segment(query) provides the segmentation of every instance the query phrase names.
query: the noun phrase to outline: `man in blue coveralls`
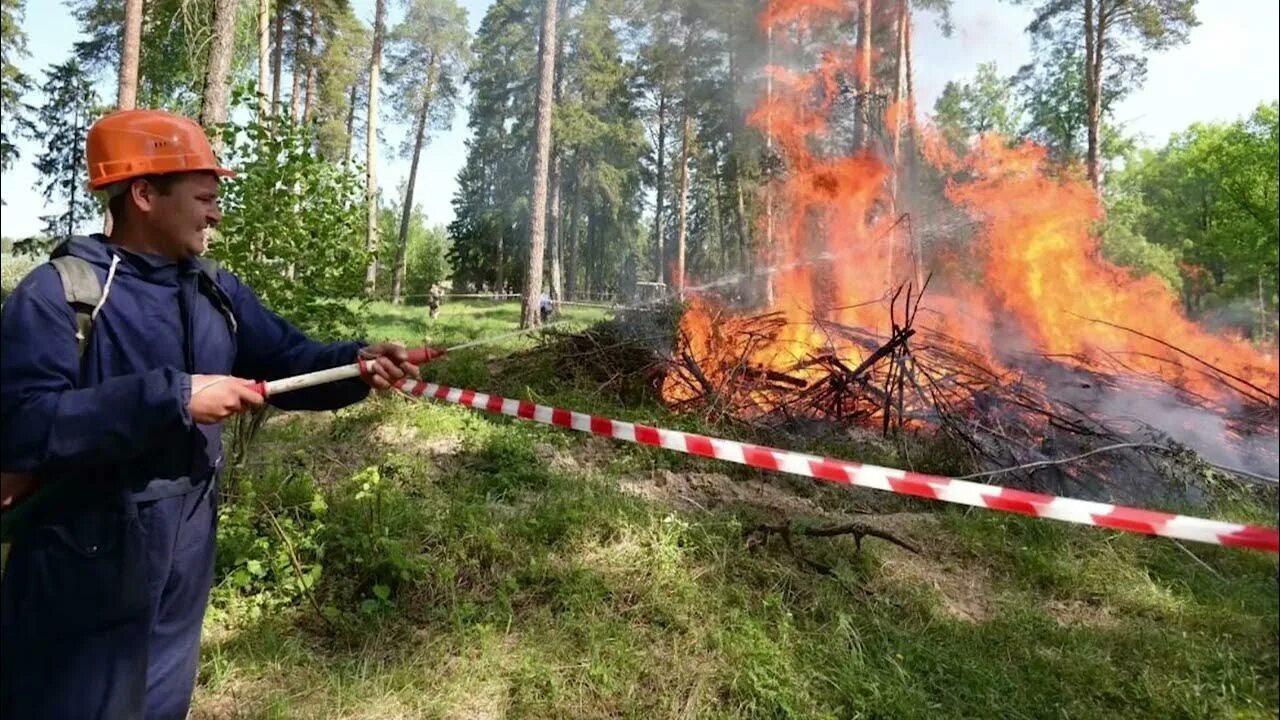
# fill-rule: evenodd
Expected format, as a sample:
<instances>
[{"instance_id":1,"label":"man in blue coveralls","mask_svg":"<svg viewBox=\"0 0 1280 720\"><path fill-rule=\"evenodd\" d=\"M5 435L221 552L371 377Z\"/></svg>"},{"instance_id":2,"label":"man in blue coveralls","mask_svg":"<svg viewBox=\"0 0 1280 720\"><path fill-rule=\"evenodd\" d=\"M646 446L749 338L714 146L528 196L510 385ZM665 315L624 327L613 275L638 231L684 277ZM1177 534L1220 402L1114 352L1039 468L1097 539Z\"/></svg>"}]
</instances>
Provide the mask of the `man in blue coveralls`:
<instances>
[{"instance_id":1,"label":"man in blue coveralls","mask_svg":"<svg viewBox=\"0 0 1280 720\"><path fill-rule=\"evenodd\" d=\"M0 712L5 720L123 718L181 719L187 715L196 677L201 625L212 582L223 420L263 404L250 380L274 379L377 357L373 375L271 398L280 409L334 410L365 398L371 385L382 390L416 370L399 344L317 343L265 307L236 277L201 258L207 229L219 223L218 178L233 174L219 166L203 130L189 119L163 112L140 110L109 114L89 129L87 149L91 189L107 192L114 225L111 235L72 238L54 251L52 260L31 272L4 303L0 332L0 412L5 506L35 492L13 541L0 590Z\"/></svg>"}]
</instances>

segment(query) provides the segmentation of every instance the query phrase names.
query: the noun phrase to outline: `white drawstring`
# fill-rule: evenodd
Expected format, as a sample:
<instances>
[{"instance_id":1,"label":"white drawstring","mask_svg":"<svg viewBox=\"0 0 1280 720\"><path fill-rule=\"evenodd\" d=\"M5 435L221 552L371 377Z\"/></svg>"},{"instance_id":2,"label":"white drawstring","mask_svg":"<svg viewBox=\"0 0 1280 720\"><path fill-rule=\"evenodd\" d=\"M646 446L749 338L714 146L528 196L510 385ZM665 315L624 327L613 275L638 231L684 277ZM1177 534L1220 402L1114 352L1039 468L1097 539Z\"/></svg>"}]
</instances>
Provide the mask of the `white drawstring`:
<instances>
[{"instance_id":1,"label":"white drawstring","mask_svg":"<svg viewBox=\"0 0 1280 720\"><path fill-rule=\"evenodd\" d=\"M113 258L106 279L101 297L93 309L91 315L91 321L95 320L106 301L120 260L120 256L113 254Z\"/></svg>"}]
</instances>

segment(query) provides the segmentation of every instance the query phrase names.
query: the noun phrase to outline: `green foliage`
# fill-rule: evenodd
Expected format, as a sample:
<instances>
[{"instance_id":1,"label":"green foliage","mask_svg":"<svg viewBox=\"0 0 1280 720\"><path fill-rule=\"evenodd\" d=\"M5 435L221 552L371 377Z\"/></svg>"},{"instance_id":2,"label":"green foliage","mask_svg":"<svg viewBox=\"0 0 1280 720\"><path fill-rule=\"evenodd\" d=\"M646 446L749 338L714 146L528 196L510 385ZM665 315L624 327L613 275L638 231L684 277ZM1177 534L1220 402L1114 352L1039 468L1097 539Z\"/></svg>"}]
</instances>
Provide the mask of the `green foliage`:
<instances>
[{"instance_id":1,"label":"green foliage","mask_svg":"<svg viewBox=\"0 0 1280 720\"><path fill-rule=\"evenodd\" d=\"M250 120L228 123L219 129L229 163L240 175L224 184L220 237L211 247L211 253L257 292L264 303L314 337L329 338L349 336L357 332L360 317L349 301L362 295L366 256L363 240L364 193L361 172L350 164L329 162L317 156L309 129L280 118L266 121ZM234 93L232 107L247 107L256 102L251 91L242 89Z\"/></svg>"},{"instance_id":2,"label":"green foliage","mask_svg":"<svg viewBox=\"0 0 1280 720\"><path fill-rule=\"evenodd\" d=\"M528 210L531 176L535 71L539 3L532 0L498 0L489 8L471 45L475 60L466 78L473 91L468 120L471 135L467 140L467 160L458 177L458 186L453 199L454 219L449 226L451 245L449 258L457 285L473 288L489 287L500 290L519 286L520 263L518 249L527 236Z\"/></svg>"},{"instance_id":3,"label":"green foliage","mask_svg":"<svg viewBox=\"0 0 1280 720\"><path fill-rule=\"evenodd\" d=\"M46 79L41 89L45 102L35 110L28 131L32 139L44 144L35 161L35 168L41 179L40 191L46 202L60 207L58 212L40 217L44 221L43 233L53 244L79 231L89 222L102 216L99 206L86 188L88 177L84 154L87 131L98 113L98 97L89 78L74 58L46 69ZM49 251L48 244L35 237L17 244L17 251L39 255Z\"/></svg>"},{"instance_id":4,"label":"green foliage","mask_svg":"<svg viewBox=\"0 0 1280 720\"><path fill-rule=\"evenodd\" d=\"M467 27L467 11L452 0L415 0L409 4L404 20L391 31L388 44L387 81L391 90L390 107L396 120L416 128L421 121L425 135L434 130L448 130L451 126L464 75L470 60L469 35ZM409 132L400 148L401 156L412 156L417 132Z\"/></svg>"},{"instance_id":5,"label":"green foliage","mask_svg":"<svg viewBox=\"0 0 1280 720\"><path fill-rule=\"evenodd\" d=\"M1059 45L1051 48L1037 64L1023 68L1017 76L1027 117L1026 135L1049 151L1052 158L1060 164L1078 161L1084 156L1087 126L1087 115L1084 95L1083 54L1065 45ZM1110 105L1103 103L1103 115L1109 115Z\"/></svg>"},{"instance_id":6,"label":"green foliage","mask_svg":"<svg viewBox=\"0 0 1280 720\"><path fill-rule=\"evenodd\" d=\"M309 476L277 468L273 472L253 477L240 478L233 492L219 506L217 566L214 571L219 580L214 602L237 605L250 621L299 603L313 591L325 571L323 535L326 529L327 503Z\"/></svg>"},{"instance_id":7,"label":"green foliage","mask_svg":"<svg viewBox=\"0 0 1280 720\"><path fill-rule=\"evenodd\" d=\"M371 53L372 33L355 15L352 8L348 7L333 19L332 26L321 53L318 73L319 97L315 108L317 141L320 153L327 160L336 161L349 159L357 126L364 122L361 99L367 94L368 74L368 59ZM348 129L349 121L351 126L350 135Z\"/></svg>"},{"instance_id":8,"label":"green foliage","mask_svg":"<svg viewBox=\"0 0 1280 720\"><path fill-rule=\"evenodd\" d=\"M450 274L448 259L449 239L445 228L439 225L427 227L427 218L418 205L410 216L407 241L404 294L420 305L432 286L446 281ZM393 257L399 242L400 223L402 218L401 204L394 203L379 210L380 257ZM382 297L389 297L393 267L389 264L380 264L378 286Z\"/></svg>"},{"instance_id":9,"label":"green foliage","mask_svg":"<svg viewBox=\"0 0 1280 720\"><path fill-rule=\"evenodd\" d=\"M553 120L554 150L562 166L561 243L569 289L603 290L620 285L628 258L637 252L645 180L643 160L648 150L636 95L636 72L627 62L619 25L624 16L623 7L589 3L562 18L563 51L558 62L559 94ZM467 140L468 154L453 202L456 220L448 227L451 239L450 262L456 287L520 288L527 244L531 185L533 112L536 66L538 3L521 0L502 0L490 7L472 46L475 59L468 81L476 89L470 111L472 137Z\"/></svg>"},{"instance_id":10,"label":"green foliage","mask_svg":"<svg viewBox=\"0 0 1280 720\"><path fill-rule=\"evenodd\" d=\"M964 91L964 84L956 81L948 81L936 101L933 110L933 121L954 151L962 151L967 145L970 134L966 113Z\"/></svg>"},{"instance_id":11,"label":"green foliage","mask_svg":"<svg viewBox=\"0 0 1280 720\"><path fill-rule=\"evenodd\" d=\"M1014 99L1012 79L1000 75L995 62L980 63L974 80L966 83L949 81L935 103L934 112L935 123L955 150L964 150L972 136L987 133L996 133L1012 141L1016 139L1021 129L1019 111Z\"/></svg>"},{"instance_id":12,"label":"green foliage","mask_svg":"<svg viewBox=\"0 0 1280 720\"><path fill-rule=\"evenodd\" d=\"M439 224L428 228L423 228L416 238L411 234L407 257L406 281L405 292L411 296L426 296L433 286L444 283L448 279L450 272L448 261L449 240L445 228Z\"/></svg>"},{"instance_id":13,"label":"green foliage","mask_svg":"<svg viewBox=\"0 0 1280 720\"><path fill-rule=\"evenodd\" d=\"M214 0L146 0L143 14L138 77L138 106L169 109L192 117L198 116L213 28L211 22ZM65 0L84 38L75 43L75 54L87 72L97 77L107 76L114 81L120 65L124 3L117 0ZM238 17L230 81L244 79L251 60L256 54L256 13L241 12Z\"/></svg>"},{"instance_id":14,"label":"green foliage","mask_svg":"<svg viewBox=\"0 0 1280 720\"><path fill-rule=\"evenodd\" d=\"M0 124L0 170L9 170L19 154L11 134L22 125L26 110L21 101L23 94L31 89L31 80L20 69L17 64L21 58L29 56L26 34L21 27L24 13L25 0L0 0Z\"/></svg>"},{"instance_id":15,"label":"green foliage","mask_svg":"<svg viewBox=\"0 0 1280 720\"><path fill-rule=\"evenodd\" d=\"M1101 250L1111 262L1132 269L1137 275L1154 275L1160 278L1171 291L1181 294L1183 282L1178 263L1179 256L1177 252L1168 247L1151 242L1136 232L1134 226L1149 210L1143 206L1140 198L1119 198L1108 202L1107 222L1103 226Z\"/></svg>"},{"instance_id":16,"label":"green foliage","mask_svg":"<svg viewBox=\"0 0 1280 720\"><path fill-rule=\"evenodd\" d=\"M1113 121L1112 112L1119 102L1144 84L1148 54L1186 42L1190 29L1198 24L1194 11L1196 0L1168 0L1160 2L1132 2L1095 0L1011 0L1016 4L1033 5L1034 18L1027 29L1031 35L1036 61L1023 67L1016 76L1026 98L1027 135L1051 150L1053 158L1065 167L1086 154L1089 124L1086 61L1094 64L1100 76L1095 87L1099 94L1098 159L1114 159L1121 149L1107 143L1118 138L1105 128ZM1088 29L1085 24L1086 8L1092 8L1093 23ZM1091 45L1095 51L1093 59L1084 56Z\"/></svg>"},{"instance_id":17,"label":"green foliage","mask_svg":"<svg viewBox=\"0 0 1280 720\"><path fill-rule=\"evenodd\" d=\"M17 256L10 253L11 248L5 250L0 257L0 302L13 291L22 279L44 259L28 256Z\"/></svg>"},{"instance_id":18,"label":"green foliage","mask_svg":"<svg viewBox=\"0 0 1280 720\"><path fill-rule=\"evenodd\" d=\"M1065 167L1083 160L1087 149L1088 115L1083 89L1084 85L1083 55L1078 48L1060 43L1043 51L1039 62L1021 68L1013 79L1025 118L1021 134L1049 150L1050 157L1058 166ZM1123 136L1114 121L1114 109L1121 100L1140 85L1142 68L1124 64L1119 71L1104 80L1101 103L1100 156L1104 163L1114 162L1123 156L1132 144L1132 140ZM1123 73L1138 73L1130 77Z\"/></svg>"},{"instance_id":19,"label":"green foliage","mask_svg":"<svg viewBox=\"0 0 1280 720\"><path fill-rule=\"evenodd\" d=\"M392 594L400 586L421 581L427 571L424 557L413 541L417 533L422 531L421 523L428 522L407 500L400 485L390 483L383 473L388 472L392 481L407 470L388 464L385 468L367 467L357 472L331 493L333 512L326 538L330 565L345 581L345 586L329 594L330 600L344 607L354 606L360 615L378 615L393 609Z\"/></svg>"},{"instance_id":20,"label":"green foliage","mask_svg":"<svg viewBox=\"0 0 1280 720\"><path fill-rule=\"evenodd\" d=\"M564 241L581 247L575 266L565 268L569 274L585 268L580 286L589 290L618 283L626 257L634 253L632 244L638 237L643 186L639 166L649 149L633 93L634 71L622 61L622 44L606 5L588 5L569 27L570 39L565 45L573 50L566 54L567 89L553 119L553 132L574 182L573 190L586 210L587 226L572 225L574 231L586 230L580 237L569 237Z\"/></svg>"},{"instance_id":21,"label":"green foliage","mask_svg":"<svg viewBox=\"0 0 1280 720\"><path fill-rule=\"evenodd\" d=\"M1171 138L1164 148L1135 155L1121 172L1108 181L1108 197L1115 233L1139 235L1163 248L1184 265L1183 298L1188 311L1201 312L1245 298L1256 303L1253 318L1236 319L1234 324L1262 329L1273 324L1277 293L1278 233L1275 219L1279 214L1276 159L1280 152L1276 102L1261 105L1247 118L1228 124L1197 124Z\"/></svg>"}]
</instances>

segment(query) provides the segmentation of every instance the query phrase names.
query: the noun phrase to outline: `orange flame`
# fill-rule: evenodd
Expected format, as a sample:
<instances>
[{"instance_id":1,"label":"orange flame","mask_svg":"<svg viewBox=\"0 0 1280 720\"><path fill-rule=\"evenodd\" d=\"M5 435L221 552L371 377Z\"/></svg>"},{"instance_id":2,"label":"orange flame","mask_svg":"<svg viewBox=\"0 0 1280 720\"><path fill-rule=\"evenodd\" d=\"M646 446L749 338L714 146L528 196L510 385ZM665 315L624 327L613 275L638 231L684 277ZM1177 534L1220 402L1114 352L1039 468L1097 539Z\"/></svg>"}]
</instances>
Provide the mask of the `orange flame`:
<instances>
[{"instance_id":1,"label":"orange flame","mask_svg":"<svg viewBox=\"0 0 1280 720\"><path fill-rule=\"evenodd\" d=\"M987 136L961 156L930 128L912 127L915 148L926 161L950 177L944 194L980 227L974 247L951 255L932 257L930 268L944 290L930 292L916 326L962 340L985 354L997 370L996 352L1027 351L1085 365L1104 357L1135 375L1148 374L1210 398L1229 393L1196 357L1274 395L1279 387L1275 357L1240 339L1215 336L1185 317L1176 298L1156 278L1137 278L1101 258L1093 230L1103 213L1096 193L1079 177L1056 177L1047 171L1045 150L1028 143L1010 149L1000 137ZM855 365L865 360L871 349L829 333L829 322L888 337L889 316L881 300L917 272L891 210L896 207L890 184L895 169L868 149L839 153L831 125L839 92L861 73L857 49L847 46L827 48L807 73L770 66L773 89L748 116L748 122L771 139L785 163L785 175L771 184L776 233L766 250L773 258L774 306L785 324L765 340L705 302L691 302L681 321L682 351L695 361L704 377L695 383L682 375L668 377L662 393L672 403L697 396L702 379L716 387L746 363L810 382L826 371L805 361L825 353ZM830 22L848 15L848 4L822 0L774 0L760 17L761 26L800 32L809 24ZM914 99L907 98L884 112L889 127L912 122ZM780 402L775 396L747 397L749 412L769 412Z\"/></svg>"}]
</instances>

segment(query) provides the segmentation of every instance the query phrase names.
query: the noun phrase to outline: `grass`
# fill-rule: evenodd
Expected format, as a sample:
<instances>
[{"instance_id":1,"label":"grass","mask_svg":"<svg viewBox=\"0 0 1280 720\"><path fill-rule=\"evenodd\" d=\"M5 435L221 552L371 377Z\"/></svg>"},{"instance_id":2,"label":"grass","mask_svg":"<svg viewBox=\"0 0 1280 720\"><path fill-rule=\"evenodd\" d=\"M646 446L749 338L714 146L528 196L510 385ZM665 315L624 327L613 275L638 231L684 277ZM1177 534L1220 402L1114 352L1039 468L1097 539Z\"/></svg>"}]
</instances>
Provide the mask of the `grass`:
<instances>
[{"instance_id":1,"label":"grass","mask_svg":"<svg viewBox=\"0 0 1280 720\"><path fill-rule=\"evenodd\" d=\"M224 509L219 585L207 620L194 717L258 718L1273 718L1277 716L1276 559L1259 553L1191 546L1208 570L1170 541L833 488L589 438L437 404L380 398L335 414L279 416L268 424ZM673 501L662 477L712 479L734 489L769 485L833 513L868 507L885 514L875 518L926 547L921 557L869 539L859 555L847 539L798 541L798 551L835 568L832 576L806 569L776 541L748 544L742 530L777 509L747 501L698 507ZM623 407L587 387L548 379L547 367L504 367L501 357L533 341L520 338L452 356L426 372L433 379L620 416L689 425L654 406ZM511 330L518 312L513 305L450 302L434 324L423 309L373 306L370 337L446 346ZM246 505L246 487L285 522L303 567L324 566L312 597L338 620L327 622L300 593L288 593L289 561L245 589L231 582L241 558L281 547L268 532L254 551L255 514L227 514ZM1220 511L1257 520L1275 511L1271 506L1243 502ZM894 448L865 448L892 462Z\"/></svg>"},{"instance_id":2,"label":"grass","mask_svg":"<svg viewBox=\"0 0 1280 720\"><path fill-rule=\"evenodd\" d=\"M40 260L23 255L16 255L6 251L0 254L0 299L6 297L29 272L39 264Z\"/></svg>"}]
</instances>

